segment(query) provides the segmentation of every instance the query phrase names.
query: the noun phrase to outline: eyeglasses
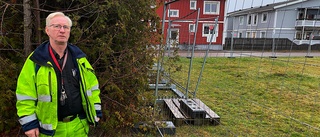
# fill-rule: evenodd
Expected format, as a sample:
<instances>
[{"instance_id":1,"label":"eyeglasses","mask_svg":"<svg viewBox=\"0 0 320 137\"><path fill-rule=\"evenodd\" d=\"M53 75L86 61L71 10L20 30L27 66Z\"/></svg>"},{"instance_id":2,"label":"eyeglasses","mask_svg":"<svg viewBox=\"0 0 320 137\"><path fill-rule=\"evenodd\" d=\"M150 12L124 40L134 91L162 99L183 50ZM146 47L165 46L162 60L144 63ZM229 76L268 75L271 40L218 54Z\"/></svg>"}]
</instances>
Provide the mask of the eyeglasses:
<instances>
[{"instance_id":1,"label":"eyeglasses","mask_svg":"<svg viewBox=\"0 0 320 137\"><path fill-rule=\"evenodd\" d=\"M53 24L48 27L53 27L54 30L60 30L62 28L65 30L70 30L71 27L66 25L63 25L63 26L59 24Z\"/></svg>"}]
</instances>

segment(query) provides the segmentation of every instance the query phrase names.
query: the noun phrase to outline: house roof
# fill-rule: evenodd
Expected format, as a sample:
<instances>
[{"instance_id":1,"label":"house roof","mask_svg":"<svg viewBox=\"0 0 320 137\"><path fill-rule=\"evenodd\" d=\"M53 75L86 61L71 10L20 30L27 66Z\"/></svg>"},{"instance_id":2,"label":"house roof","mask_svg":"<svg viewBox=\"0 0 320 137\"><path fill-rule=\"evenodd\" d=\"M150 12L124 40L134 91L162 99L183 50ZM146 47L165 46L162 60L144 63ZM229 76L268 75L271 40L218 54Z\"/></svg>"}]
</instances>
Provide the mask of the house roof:
<instances>
[{"instance_id":1,"label":"house roof","mask_svg":"<svg viewBox=\"0 0 320 137\"><path fill-rule=\"evenodd\" d=\"M240 9L240 10L227 13L228 16L236 16L245 15L249 13L256 13L269 11L279 8L287 6L298 3L306 1L309 1L307 0L289 0L285 1L271 4L268 4L264 6L253 7L245 9Z\"/></svg>"}]
</instances>

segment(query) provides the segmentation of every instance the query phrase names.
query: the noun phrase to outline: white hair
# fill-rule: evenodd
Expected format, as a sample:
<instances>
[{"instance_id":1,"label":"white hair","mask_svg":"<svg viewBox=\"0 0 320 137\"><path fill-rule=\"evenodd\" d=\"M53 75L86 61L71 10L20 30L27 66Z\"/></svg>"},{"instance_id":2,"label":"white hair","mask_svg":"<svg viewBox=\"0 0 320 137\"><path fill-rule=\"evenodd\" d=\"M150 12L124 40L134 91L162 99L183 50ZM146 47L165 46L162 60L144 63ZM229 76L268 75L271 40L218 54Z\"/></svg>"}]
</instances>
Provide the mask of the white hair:
<instances>
[{"instance_id":1,"label":"white hair","mask_svg":"<svg viewBox=\"0 0 320 137\"><path fill-rule=\"evenodd\" d=\"M72 24L72 22L70 18L63 13L61 12L54 12L50 14L49 14L46 19L46 26L49 26L52 18L56 17L57 16L61 16L66 18L71 28Z\"/></svg>"}]
</instances>

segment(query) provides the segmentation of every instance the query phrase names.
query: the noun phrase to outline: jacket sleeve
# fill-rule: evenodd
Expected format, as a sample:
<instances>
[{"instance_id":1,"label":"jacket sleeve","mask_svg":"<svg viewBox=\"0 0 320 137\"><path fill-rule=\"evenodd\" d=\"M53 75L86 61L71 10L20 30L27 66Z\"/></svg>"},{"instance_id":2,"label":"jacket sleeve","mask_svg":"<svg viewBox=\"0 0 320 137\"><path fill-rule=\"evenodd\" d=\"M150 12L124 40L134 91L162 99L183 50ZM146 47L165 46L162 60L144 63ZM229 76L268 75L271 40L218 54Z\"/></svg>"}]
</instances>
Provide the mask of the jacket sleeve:
<instances>
[{"instance_id":1,"label":"jacket sleeve","mask_svg":"<svg viewBox=\"0 0 320 137\"><path fill-rule=\"evenodd\" d=\"M93 100L96 113L96 116L100 118L101 120L102 116L101 104L100 93L99 83L97 78L94 72L92 70L92 78L93 78L92 82L91 86L92 84L92 96Z\"/></svg>"},{"instance_id":2,"label":"jacket sleeve","mask_svg":"<svg viewBox=\"0 0 320 137\"><path fill-rule=\"evenodd\" d=\"M102 116L101 103L100 97L99 94L100 96L100 91L99 86L97 89L92 91L94 103L94 105L97 117L99 117L101 120Z\"/></svg>"},{"instance_id":3,"label":"jacket sleeve","mask_svg":"<svg viewBox=\"0 0 320 137\"><path fill-rule=\"evenodd\" d=\"M90 98L90 102L95 112L95 116L96 116L95 120L97 123L97 117L102 118L101 101L100 96L100 92L99 83L97 78L94 72L94 70L91 65L85 57L82 65L86 68L85 81L89 84L85 84L88 86L90 92L89 94Z\"/></svg>"},{"instance_id":4,"label":"jacket sleeve","mask_svg":"<svg viewBox=\"0 0 320 137\"><path fill-rule=\"evenodd\" d=\"M19 117L19 121L22 126L24 131L27 131L31 129L37 128L39 127L39 123L35 112L36 107L37 97L35 83L35 63L29 59L30 55L26 61L21 71L17 81L16 95L17 99L16 106L17 110L17 114Z\"/></svg>"}]
</instances>

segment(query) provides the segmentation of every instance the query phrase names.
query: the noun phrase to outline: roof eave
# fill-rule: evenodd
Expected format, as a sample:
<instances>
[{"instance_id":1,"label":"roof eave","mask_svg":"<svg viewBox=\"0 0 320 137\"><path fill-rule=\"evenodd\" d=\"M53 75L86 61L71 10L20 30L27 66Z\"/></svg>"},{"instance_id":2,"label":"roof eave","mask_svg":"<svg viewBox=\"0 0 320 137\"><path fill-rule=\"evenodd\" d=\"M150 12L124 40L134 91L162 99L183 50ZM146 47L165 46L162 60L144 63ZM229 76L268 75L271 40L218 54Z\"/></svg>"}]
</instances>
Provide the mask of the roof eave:
<instances>
[{"instance_id":1,"label":"roof eave","mask_svg":"<svg viewBox=\"0 0 320 137\"><path fill-rule=\"evenodd\" d=\"M304 2L309 0L297 0L295 1L294 1L287 3L279 5L274 7L274 9L276 9L288 6L299 3Z\"/></svg>"}]
</instances>

